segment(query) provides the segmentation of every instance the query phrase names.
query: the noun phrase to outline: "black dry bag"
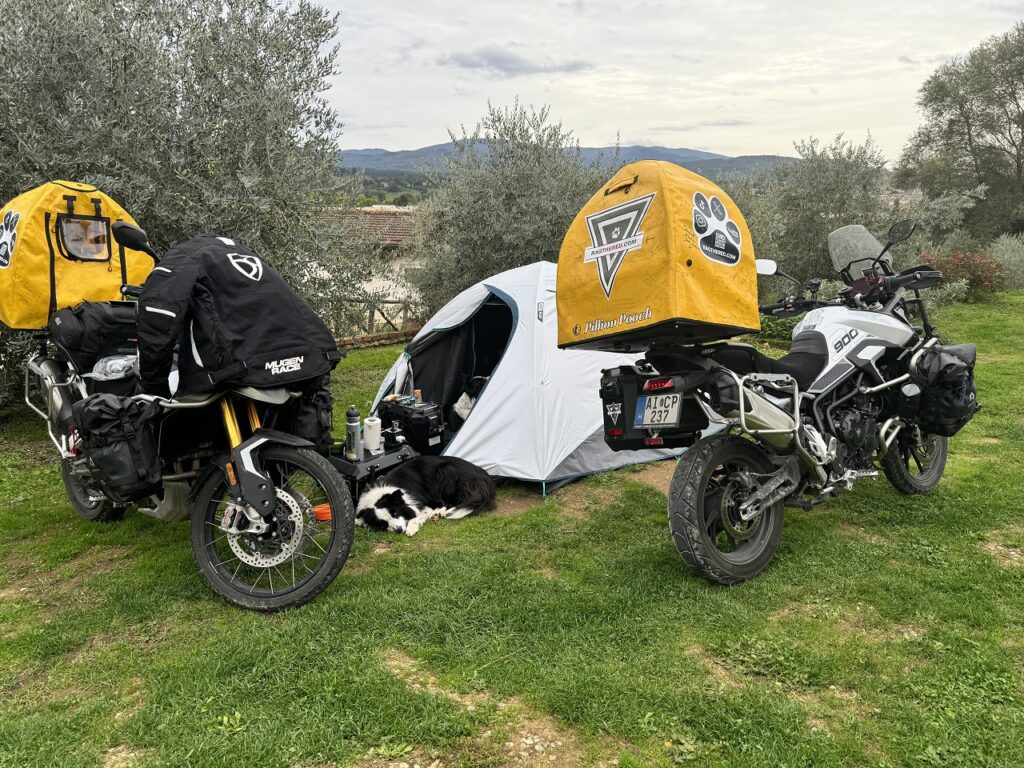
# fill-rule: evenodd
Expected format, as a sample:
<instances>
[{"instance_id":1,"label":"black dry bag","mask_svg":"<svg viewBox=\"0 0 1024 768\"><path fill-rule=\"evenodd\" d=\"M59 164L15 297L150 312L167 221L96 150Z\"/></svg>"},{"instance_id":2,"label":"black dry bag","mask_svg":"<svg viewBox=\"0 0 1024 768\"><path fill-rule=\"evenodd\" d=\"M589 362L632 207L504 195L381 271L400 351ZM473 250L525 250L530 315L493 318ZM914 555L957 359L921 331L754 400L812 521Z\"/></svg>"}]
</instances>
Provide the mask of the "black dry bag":
<instances>
[{"instance_id":1,"label":"black dry bag","mask_svg":"<svg viewBox=\"0 0 1024 768\"><path fill-rule=\"evenodd\" d=\"M117 495L126 499L139 499L149 495L159 489L161 478L161 465L156 438L152 422L155 409L152 404L107 393L92 395L74 404L72 409L74 421L78 428L84 452L105 484Z\"/></svg>"}]
</instances>

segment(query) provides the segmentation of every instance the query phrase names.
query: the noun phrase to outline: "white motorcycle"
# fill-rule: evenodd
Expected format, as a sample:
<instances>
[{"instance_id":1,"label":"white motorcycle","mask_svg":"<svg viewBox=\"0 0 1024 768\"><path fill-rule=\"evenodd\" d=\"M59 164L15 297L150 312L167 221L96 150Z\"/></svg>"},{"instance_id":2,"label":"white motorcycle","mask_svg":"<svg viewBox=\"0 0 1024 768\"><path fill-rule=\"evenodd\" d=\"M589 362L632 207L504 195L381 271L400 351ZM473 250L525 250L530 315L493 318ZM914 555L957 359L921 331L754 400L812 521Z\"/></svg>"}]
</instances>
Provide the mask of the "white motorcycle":
<instances>
[{"instance_id":1,"label":"white motorcycle","mask_svg":"<svg viewBox=\"0 0 1024 768\"><path fill-rule=\"evenodd\" d=\"M925 265L895 273L889 251L893 245L910 237L916 225L909 220L893 225L884 246L862 225L845 226L829 235L830 256L846 287L831 302L817 299L822 280L809 282L810 297L796 295L759 308L762 313L781 318L808 312L794 330L790 353L775 360L747 345L734 342L653 346L638 364L605 370L600 389L606 414L629 413L624 425L605 418L606 441L613 450L689 446L678 464L669 489L669 525L677 550L693 571L714 582L733 585L758 575L774 557L781 539L784 507L810 508L882 471L897 490L908 495L930 491L941 480L948 454L948 441L978 410L973 375L976 345L941 346L919 292L941 283L942 274ZM759 274L785 276L772 261L758 259Z\"/></svg>"}]
</instances>

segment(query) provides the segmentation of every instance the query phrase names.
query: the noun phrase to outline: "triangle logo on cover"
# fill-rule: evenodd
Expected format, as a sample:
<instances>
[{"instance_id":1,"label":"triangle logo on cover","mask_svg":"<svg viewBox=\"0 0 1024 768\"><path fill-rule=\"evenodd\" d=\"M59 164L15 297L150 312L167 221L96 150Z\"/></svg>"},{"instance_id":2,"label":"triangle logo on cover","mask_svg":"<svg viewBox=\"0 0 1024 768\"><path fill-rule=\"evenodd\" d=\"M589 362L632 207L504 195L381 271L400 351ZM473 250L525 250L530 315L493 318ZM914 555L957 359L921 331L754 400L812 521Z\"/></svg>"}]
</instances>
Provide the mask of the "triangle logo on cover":
<instances>
[{"instance_id":1,"label":"triangle logo on cover","mask_svg":"<svg viewBox=\"0 0 1024 768\"><path fill-rule=\"evenodd\" d=\"M587 225L591 236L592 246L584 251L584 263L594 262L597 266L598 276L605 294L609 298L618 272L629 252L641 248L643 243L643 234L640 227L656 193L648 195L599 212L586 217Z\"/></svg>"}]
</instances>

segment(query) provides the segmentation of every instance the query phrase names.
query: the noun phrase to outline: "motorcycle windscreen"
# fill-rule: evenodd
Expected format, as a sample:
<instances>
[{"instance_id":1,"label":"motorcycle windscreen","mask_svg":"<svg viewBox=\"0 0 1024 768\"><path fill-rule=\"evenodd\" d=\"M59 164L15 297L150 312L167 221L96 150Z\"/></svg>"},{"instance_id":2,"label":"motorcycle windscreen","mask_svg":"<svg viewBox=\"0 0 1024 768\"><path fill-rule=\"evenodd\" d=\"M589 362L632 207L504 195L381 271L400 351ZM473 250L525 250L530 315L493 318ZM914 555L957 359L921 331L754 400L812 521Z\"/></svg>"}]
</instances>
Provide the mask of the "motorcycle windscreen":
<instances>
[{"instance_id":1,"label":"motorcycle windscreen","mask_svg":"<svg viewBox=\"0 0 1024 768\"><path fill-rule=\"evenodd\" d=\"M660 161L643 161L625 166L587 202L571 224L560 249L556 290L559 346L612 350L642 350L659 341L702 342L760 330L754 250L746 221L733 201L715 183L673 164Z\"/></svg>"},{"instance_id":2,"label":"motorcycle windscreen","mask_svg":"<svg viewBox=\"0 0 1024 768\"><path fill-rule=\"evenodd\" d=\"M828 249L833 266L838 273L846 271L854 279L864 276L865 272L871 272L871 264L883 250L883 244L861 224L850 224L835 230L828 235ZM891 265L891 254L882 257Z\"/></svg>"}]
</instances>

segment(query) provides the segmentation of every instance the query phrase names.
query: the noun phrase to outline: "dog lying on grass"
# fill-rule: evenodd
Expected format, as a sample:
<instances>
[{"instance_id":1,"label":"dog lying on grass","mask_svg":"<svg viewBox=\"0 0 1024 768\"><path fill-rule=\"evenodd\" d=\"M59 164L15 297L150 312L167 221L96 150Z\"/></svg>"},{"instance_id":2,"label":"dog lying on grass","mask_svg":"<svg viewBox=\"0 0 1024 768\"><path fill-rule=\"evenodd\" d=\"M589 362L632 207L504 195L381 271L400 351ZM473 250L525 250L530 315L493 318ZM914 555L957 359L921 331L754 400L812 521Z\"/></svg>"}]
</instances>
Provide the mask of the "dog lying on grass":
<instances>
[{"instance_id":1,"label":"dog lying on grass","mask_svg":"<svg viewBox=\"0 0 1024 768\"><path fill-rule=\"evenodd\" d=\"M356 524L374 530L387 530L413 536L427 520L439 517L450 519L458 519L480 511L490 510L495 507L496 488L493 479L481 468L463 459L439 456L420 456L402 464L384 475L377 483L362 494L357 504Z\"/></svg>"}]
</instances>

